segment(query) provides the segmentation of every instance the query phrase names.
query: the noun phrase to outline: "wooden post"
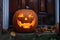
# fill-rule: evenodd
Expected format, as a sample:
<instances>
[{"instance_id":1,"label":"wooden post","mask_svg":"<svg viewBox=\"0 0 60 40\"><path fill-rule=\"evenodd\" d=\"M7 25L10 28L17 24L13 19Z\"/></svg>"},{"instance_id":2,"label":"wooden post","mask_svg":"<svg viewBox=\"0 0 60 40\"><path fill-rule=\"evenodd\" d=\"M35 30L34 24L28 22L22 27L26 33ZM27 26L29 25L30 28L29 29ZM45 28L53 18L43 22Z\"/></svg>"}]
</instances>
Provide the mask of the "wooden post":
<instances>
[{"instance_id":1,"label":"wooden post","mask_svg":"<svg viewBox=\"0 0 60 40\"><path fill-rule=\"evenodd\" d=\"M0 40L1 40L1 36L2 28L2 2L3 4L2 0L0 0Z\"/></svg>"},{"instance_id":2,"label":"wooden post","mask_svg":"<svg viewBox=\"0 0 60 40\"><path fill-rule=\"evenodd\" d=\"M2 2L3 4L2 0L0 0L0 33L2 30Z\"/></svg>"}]
</instances>

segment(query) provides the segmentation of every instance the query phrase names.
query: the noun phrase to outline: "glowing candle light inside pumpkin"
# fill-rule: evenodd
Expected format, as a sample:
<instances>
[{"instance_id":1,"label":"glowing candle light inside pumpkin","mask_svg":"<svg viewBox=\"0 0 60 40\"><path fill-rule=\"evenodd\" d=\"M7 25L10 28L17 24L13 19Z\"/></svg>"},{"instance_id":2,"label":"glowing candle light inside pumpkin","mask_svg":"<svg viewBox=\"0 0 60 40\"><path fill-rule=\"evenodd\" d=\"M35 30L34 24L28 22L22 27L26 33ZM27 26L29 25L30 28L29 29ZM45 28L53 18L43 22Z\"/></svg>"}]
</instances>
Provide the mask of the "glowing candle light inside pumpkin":
<instances>
[{"instance_id":1,"label":"glowing candle light inside pumpkin","mask_svg":"<svg viewBox=\"0 0 60 40\"><path fill-rule=\"evenodd\" d=\"M25 18L25 20L28 20L28 18Z\"/></svg>"}]
</instances>

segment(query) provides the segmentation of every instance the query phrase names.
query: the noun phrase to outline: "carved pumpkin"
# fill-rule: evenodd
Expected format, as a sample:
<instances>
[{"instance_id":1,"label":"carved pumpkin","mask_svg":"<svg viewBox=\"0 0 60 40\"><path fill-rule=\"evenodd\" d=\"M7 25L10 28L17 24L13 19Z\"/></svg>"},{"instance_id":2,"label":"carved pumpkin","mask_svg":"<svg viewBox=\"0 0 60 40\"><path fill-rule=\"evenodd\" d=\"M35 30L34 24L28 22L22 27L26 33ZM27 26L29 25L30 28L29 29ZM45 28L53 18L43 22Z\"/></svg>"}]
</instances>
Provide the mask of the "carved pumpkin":
<instances>
[{"instance_id":1,"label":"carved pumpkin","mask_svg":"<svg viewBox=\"0 0 60 40\"><path fill-rule=\"evenodd\" d=\"M16 28L18 32L33 32L35 30L38 23L38 19L36 14L33 10L23 9L21 10L16 11L13 17L13 24L15 28Z\"/></svg>"}]
</instances>

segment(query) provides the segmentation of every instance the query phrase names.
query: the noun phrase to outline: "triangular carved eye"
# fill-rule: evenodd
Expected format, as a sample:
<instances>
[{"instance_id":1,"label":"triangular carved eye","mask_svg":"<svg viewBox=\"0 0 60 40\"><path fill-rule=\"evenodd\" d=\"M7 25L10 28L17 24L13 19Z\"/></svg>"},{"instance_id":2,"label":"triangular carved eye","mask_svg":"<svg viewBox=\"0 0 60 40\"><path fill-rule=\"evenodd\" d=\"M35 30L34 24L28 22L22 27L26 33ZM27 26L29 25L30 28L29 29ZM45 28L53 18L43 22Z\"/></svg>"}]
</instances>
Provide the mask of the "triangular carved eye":
<instances>
[{"instance_id":1,"label":"triangular carved eye","mask_svg":"<svg viewBox=\"0 0 60 40\"><path fill-rule=\"evenodd\" d=\"M34 16L31 14L30 13L28 17L29 17L29 18Z\"/></svg>"},{"instance_id":2,"label":"triangular carved eye","mask_svg":"<svg viewBox=\"0 0 60 40\"><path fill-rule=\"evenodd\" d=\"M23 13L19 14L18 18L19 17L24 17Z\"/></svg>"}]
</instances>

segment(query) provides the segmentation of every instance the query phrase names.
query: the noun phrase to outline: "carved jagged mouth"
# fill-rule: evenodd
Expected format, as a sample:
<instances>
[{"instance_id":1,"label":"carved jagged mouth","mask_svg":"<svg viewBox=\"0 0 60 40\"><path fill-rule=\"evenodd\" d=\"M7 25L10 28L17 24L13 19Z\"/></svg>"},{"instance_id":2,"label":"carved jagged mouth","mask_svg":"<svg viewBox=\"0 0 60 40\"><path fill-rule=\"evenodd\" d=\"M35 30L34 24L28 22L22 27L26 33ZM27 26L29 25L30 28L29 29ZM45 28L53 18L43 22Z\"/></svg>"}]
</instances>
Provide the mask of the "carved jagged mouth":
<instances>
[{"instance_id":1,"label":"carved jagged mouth","mask_svg":"<svg viewBox=\"0 0 60 40\"><path fill-rule=\"evenodd\" d=\"M20 28L21 27L26 28L30 28L32 25L32 28L35 24L35 19L31 22L33 23L22 23L21 21L17 20L17 22Z\"/></svg>"}]
</instances>

